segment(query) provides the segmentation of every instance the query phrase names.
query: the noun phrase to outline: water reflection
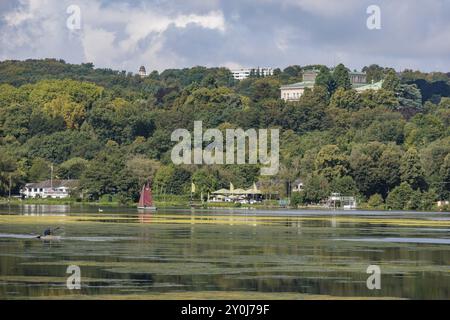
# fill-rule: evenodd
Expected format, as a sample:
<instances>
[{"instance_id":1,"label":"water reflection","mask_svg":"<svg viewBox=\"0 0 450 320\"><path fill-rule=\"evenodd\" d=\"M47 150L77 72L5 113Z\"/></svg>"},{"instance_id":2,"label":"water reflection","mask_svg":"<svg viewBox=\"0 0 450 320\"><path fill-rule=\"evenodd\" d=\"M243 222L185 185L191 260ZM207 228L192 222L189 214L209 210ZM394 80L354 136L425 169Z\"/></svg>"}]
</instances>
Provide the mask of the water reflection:
<instances>
[{"instance_id":1,"label":"water reflection","mask_svg":"<svg viewBox=\"0 0 450 320\"><path fill-rule=\"evenodd\" d=\"M140 213L138 214L139 220L139 222L142 223L151 223L152 221L152 214L150 213Z\"/></svg>"},{"instance_id":2,"label":"water reflection","mask_svg":"<svg viewBox=\"0 0 450 320\"><path fill-rule=\"evenodd\" d=\"M70 212L70 206L68 205L40 205L26 204L21 206L20 205L21 210L20 214L27 215L48 215L65 214Z\"/></svg>"},{"instance_id":3,"label":"water reflection","mask_svg":"<svg viewBox=\"0 0 450 320\"><path fill-rule=\"evenodd\" d=\"M1 218L0 231L0 298L86 296L108 297L134 295L145 297L164 294L175 297L182 293L190 297L206 292L234 293L233 298L247 298L253 293L265 293L267 298L290 297L294 294L330 295L337 297L396 297L422 299L450 299L450 248L449 244L450 232L446 221L433 219L448 217L444 214L424 216L420 213L392 213L397 222L387 221L385 213L357 213L353 215L336 212L295 212L271 214L266 211L194 210L163 210L156 213L138 213L133 209L105 208L101 214L97 208L73 207L69 210L51 207L35 208L36 218L24 215L30 213L28 208L17 207L12 210L18 217ZM65 232L59 242L45 243L29 236L44 224L60 223L64 223ZM72 264L80 266L82 274L82 291L73 293L65 287L66 267ZM366 287L366 269L369 264L380 265L382 273L382 290L369 291ZM0 214L6 214L7 208L0 207ZM62 213L61 219L50 215Z\"/></svg>"}]
</instances>

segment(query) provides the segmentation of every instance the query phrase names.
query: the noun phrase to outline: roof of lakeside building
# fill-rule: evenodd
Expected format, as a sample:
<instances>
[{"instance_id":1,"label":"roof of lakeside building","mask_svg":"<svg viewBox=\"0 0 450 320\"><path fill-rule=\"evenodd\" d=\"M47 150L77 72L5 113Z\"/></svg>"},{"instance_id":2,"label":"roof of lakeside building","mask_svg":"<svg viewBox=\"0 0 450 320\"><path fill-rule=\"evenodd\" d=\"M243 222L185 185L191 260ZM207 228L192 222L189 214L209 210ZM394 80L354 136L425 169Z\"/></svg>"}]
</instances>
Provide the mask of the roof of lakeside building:
<instances>
[{"instance_id":1,"label":"roof of lakeside building","mask_svg":"<svg viewBox=\"0 0 450 320\"><path fill-rule=\"evenodd\" d=\"M59 188L63 187L72 188L78 187L79 183L79 180L75 180L71 179L73 180L52 180L54 181L48 180L36 183L29 183L25 185L25 187L30 188L51 188L53 185L53 188Z\"/></svg>"}]
</instances>

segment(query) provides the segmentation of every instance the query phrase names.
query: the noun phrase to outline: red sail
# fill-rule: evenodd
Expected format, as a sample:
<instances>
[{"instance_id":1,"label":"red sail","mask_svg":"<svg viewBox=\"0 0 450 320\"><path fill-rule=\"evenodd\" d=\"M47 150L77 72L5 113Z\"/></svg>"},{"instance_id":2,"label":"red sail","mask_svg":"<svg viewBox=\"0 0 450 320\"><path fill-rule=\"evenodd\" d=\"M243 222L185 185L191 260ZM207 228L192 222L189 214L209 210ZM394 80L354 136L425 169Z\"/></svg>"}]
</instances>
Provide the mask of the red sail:
<instances>
[{"instance_id":1,"label":"red sail","mask_svg":"<svg viewBox=\"0 0 450 320\"><path fill-rule=\"evenodd\" d=\"M151 187L147 184L143 186L140 196L139 205L139 207L152 207L153 205L151 189Z\"/></svg>"}]
</instances>

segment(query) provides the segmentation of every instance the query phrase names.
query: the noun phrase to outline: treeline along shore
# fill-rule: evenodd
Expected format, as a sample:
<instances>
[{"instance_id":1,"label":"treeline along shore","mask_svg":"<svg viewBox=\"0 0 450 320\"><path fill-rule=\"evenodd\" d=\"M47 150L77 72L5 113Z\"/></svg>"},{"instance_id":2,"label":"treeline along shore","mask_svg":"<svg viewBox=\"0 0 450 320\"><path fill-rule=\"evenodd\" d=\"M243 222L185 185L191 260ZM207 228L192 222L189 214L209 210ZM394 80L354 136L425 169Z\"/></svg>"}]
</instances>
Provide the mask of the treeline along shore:
<instances>
[{"instance_id":1,"label":"treeline along shore","mask_svg":"<svg viewBox=\"0 0 450 320\"><path fill-rule=\"evenodd\" d=\"M175 202L189 203L192 183L196 186L193 198L197 201L216 190L233 185L246 188L256 183L263 194L274 195L281 199L289 197L291 206L317 205L332 193L355 196L362 207L372 209L419 210L448 210L445 204L450 194L450 73L440 72L427 73L409 70L398 71L373 64L364 68L369 83L383 81L382 89L359 92L351 88L348 69L341 64L332 70L324 66L290 66L284 69L275 69L272 76L253 74L247 79L236 81L229 69L199 67L154 71L145 77L126 72L94 68L93 64L72 65L59 60L0 61L0 198L18 194L27 183L50 179L50 171L55 179L77 179L80 184L70 201L108 202L112 199L124 205L137 202L141 186L150 176L156 201L169 203L172 195ZM195 120L202 120L204 127L222 130L229 128L280 128L280 170L276 176L261 176L259 165L173 165L170 155L172 147L171 134L175 129L184 128L192 131ZM319 70L314 88L307 88L298 101L284 101L280 96L280 86L302 82L304 71ZM293 186L296 180L303 183L301 192L293 192L285 186ZM445 205L438 209L438 200Z\"/></svg>"}]
</instances>

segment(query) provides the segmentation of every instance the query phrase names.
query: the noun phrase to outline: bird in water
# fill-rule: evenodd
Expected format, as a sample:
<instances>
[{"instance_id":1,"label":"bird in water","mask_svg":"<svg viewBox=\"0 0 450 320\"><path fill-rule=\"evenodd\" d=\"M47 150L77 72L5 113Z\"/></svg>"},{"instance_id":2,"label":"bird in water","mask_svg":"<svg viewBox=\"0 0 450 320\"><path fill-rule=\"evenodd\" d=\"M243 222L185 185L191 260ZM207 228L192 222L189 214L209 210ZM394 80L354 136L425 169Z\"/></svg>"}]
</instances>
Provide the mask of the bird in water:
<instances>
[{"instance_id":1,"label":"bird in water","mask_svg":"<svg viewBox=\"0 0 450 320\"><path fill-rule=\"evenodd\" d=\"M42 235L38 235L37 238L40 239L46 239L50 238L55 237L55 236L54 232L60 229L60 227L58 227L53 229L49 228L45 229Z\"/></svg>"}]
</instances>

